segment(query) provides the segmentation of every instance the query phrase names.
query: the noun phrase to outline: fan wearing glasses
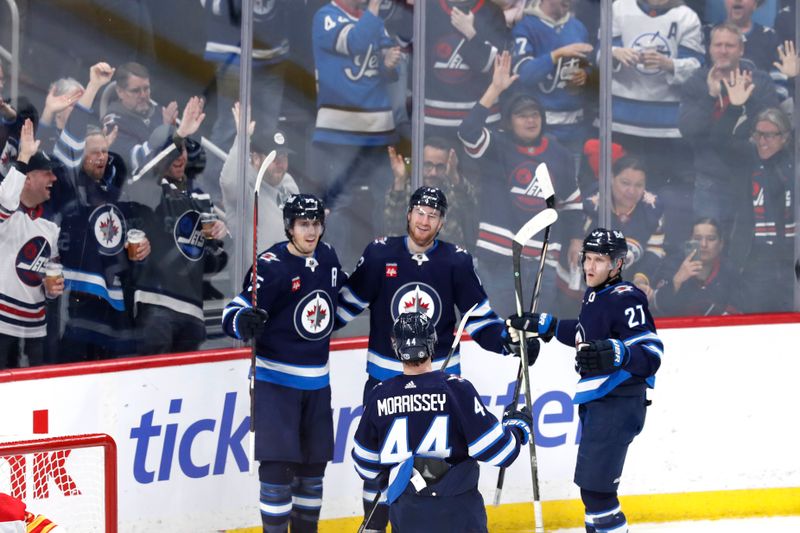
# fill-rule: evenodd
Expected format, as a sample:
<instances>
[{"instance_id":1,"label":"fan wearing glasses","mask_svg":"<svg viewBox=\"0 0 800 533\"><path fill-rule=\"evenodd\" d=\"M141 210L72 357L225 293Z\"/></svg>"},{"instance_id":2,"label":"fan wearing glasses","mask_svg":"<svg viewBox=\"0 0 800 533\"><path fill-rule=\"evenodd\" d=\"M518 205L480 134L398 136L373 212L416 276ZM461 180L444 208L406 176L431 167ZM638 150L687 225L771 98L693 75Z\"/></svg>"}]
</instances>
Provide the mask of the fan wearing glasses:
<instances>
[{"instance_id":1,"label":"fan wearing glasses","mask_svg":"<svg viewBox=\"0 0 800 533\"><path fill-rule=\"evenodd\" d=\"M767 108L757 115L751 137L755 152L751 176L752 206L751 248L745 264L743 280L747 280L745 290L748 297L742 300L750 307L743 310L749 312L792 311L794 276L793 263L795 231L796 233L794 182L795 177L791 123L789 117L778 108Z\"/></svg>"}]
</instances>

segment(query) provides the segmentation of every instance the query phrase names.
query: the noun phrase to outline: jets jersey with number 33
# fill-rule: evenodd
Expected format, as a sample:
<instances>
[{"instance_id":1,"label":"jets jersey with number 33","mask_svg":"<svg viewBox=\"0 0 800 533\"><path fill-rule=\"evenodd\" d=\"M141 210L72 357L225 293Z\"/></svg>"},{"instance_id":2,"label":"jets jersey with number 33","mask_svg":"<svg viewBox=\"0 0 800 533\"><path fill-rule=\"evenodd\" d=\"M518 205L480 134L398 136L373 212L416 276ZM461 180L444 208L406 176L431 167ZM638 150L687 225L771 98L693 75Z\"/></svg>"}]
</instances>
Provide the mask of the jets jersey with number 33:
<instances>
[{"instance_id":1,"label":"jets jersey with number 33","mask_svg":"<svg viewBox=\"0 0 800 533\"><path fill-rule=\"evenodd\" d=\"M578 384L574 402L580 404L605 396L621 385L646 383L651 389L654 385L656 372L660 366L663 353L663 345L657 334L654 322L648 308L647 298L643 292L629 282L621 282L598 289L587 288L578 320L559 320L556 331L557 338L564 344L577 347L581 343L594 340L615 339L623 341L630 354L629 360L617 369L604 373L582 374Z\"/></svg>"},{"instance_id":2,"label":"jets jersey with number 33","mask_svg":"<svg viewBox=\"0 0 800 533\"><path fill-rule=\"evenodd\" d=\"M329 351L330 335L333 330L337 294L345 277L334 249L326 243L320 243L312 257L300 257L289 253L287 240L274 245L259 256L257 267L258 282L257 305L269 313L266 326L256 341L256 379L296 389L311 390L321 389L329 385ZM236 314L251 306L252 299L250 270L248 268L241 293L230 302L223 311L223 328L230 337L240 338L236 326Z\"/></svg>"},{"instance_id":3,"label":"jets jersey with number 33","mask_svg":"<svg viewBox=\"0 0 800 533\"><path fill-rule=\"evenodd\" d=\"M369 306L370 312L370 331L367 360L367 370L369 375L381 381L402 373L402 364L394 355L390 340L392 325L399 314L413 311L426 313L434 324L438 338L433 363L434 369L440 367L452 343L457 322L455 308L464 313L474 304L478 304L467 323L466 330L484 349L503 354L501 335L504 328L503 322L492 310L486 294L474 270L472 256L465 250L447 242L437 240L427 252L419 254L410 253L405 236L379 238L367 246L355 270L341 290L337 315L337 328L344 326ZM448 364L448 372L460 374L460 358L457 351Z\"/></svg>"}]
</instances>

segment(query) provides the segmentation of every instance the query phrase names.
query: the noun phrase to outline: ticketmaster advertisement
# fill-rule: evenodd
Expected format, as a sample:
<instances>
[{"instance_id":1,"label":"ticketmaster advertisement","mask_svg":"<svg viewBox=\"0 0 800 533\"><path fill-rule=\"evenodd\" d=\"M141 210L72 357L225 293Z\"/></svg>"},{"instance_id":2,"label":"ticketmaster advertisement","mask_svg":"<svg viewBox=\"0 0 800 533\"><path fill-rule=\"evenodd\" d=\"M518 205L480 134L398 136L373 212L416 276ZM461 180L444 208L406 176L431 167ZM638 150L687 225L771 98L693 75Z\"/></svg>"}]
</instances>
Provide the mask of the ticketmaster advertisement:
<instances>
[{"instance_id":1,"label":"ticketmaster advertisement","mask_svg":"<svg viewBox=\"0 0 800 533\"><path fill-rule=\"evenodd\" d=\"M227 360L197 363L192 357L177 364L104 373L94 370L61 377L16 381L0 377L0 434L32 434L35 416L46 420L49 434L109 433L118 445L119 531L212 531L259 525L257 468L250 462L248 358L245 352ZM767 350L759 339L770 339L775 347L796 345L798 324L663 330L660 334L666 347L643 433L632 444L620 489L622 495L800 486L800 471L787 465L796 465L796 441L780 437L788 432L785 406L796 403L794 379L800 374L800 358L790 349ZM576 409L571 400L575 390L574 351L553 341L544 347L537 363L530 369L541 495L543 500L579 499L572 480L579 435ZM365 349L331 352L335 455L326 472L322 519L361 515L361 484L350 457L353 436L361 414L361 400L365 375ZM499 418L511 398L519 361L486 352L470 341L462 344L463 375L478 389L487 408ZM503 503L531 501L531 485L527 446L506 475ZM82 491L99 490L92 477L100 474L102 466L84 462L73 467L68 460L61 466ZM45 471L23 488L56 497L65 488ZM480 488L488 505L493 500L498 469L482 466Z\"/></svg>"}]
</instances>

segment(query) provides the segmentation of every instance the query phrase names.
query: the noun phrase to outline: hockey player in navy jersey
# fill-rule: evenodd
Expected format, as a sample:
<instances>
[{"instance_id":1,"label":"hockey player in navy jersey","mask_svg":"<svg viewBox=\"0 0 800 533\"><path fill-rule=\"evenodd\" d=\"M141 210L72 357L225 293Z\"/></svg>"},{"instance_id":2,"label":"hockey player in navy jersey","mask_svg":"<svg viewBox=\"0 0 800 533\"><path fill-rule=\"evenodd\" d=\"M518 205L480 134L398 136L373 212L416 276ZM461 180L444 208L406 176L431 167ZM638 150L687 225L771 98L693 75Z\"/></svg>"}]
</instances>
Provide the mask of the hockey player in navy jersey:
<instances>
[{"instance_id":1,"label":"hockey player in navy jersey","mask_svg":"<svg viewBox=\"0 0 800 533\"><path fill-rule=\"evenodd\" d=\"M483 499L477 488L479 473L478 460L494 466L507 467L515 460L522 445L529 442L532 420L527 410L507 409L501 423L487 410L473 385L462 378L439 370L431 361L436 349L436 333L433 322L425 313L412 312L399 315L392 329L391 340L396 357L402 362L403 374L384 381L368 393L361 419L355 435L352 454L357 472L365 480L379 481L389 503L393 531L480 532L488 531Z\"/></svg>"},{"instance_id":2,"label":"hockey player in navy jersey","mask_svg":"<svg viewBox=\"0 0 800 533\"><path fill-rule=\"evenodd\" d=\"M546 342L555 336L563 344L577 347L576 369L580 375L574 402L579 405L581 435L574 480L580 488L585 510L586 532L593 533L627 531L627 520L618 502L617 491L628 447L643 428L647 402L645 394L646 388L652 388L663 352L663 345L658 336L644 293L620 277L628 249L623 233L598 227L584 239L581 262L587 286L578 320L559 320L547 313L512 316L508 321L508 327L535 333Z\"/></svg>"},{"instance_id":3,"label":"hockey player in navy jersey","mask_svg":"<svg viewBox=\"0 0 800 533\"><path fill-rule=\"evenodd\" d=\"M255 400L255 456L259 461L260 503L264 533L286 532L291 521L291 532L316 532L322 498L322 480L327 462L333 458L333 427L328 364L330 336L333 328L337 294L345 276L333 247L321 241L325 226L324 203L310 194L293 195L284 206L284 226L288 241L278 242L258 257L257 309L251 306L252 290L250 273L244 278L243 291L228 304L223 313L223 328L229 336L243 340L256 339Z\"/></svg>"},{"instance_id":4,"label":"hockey player in navy jersey","mask_svg":"<svg viewBox=\"0 0 800 533\"><path fill-rule=\"evenodd\" d=\"M406 312L423 312L431 319L438 337L433 356L433 363L436 368L441 366L452 343L456 321L456 307L462 314L478 303L467 323L466 330L485 350L503 354L517 353L508 343L502 321L491 308L488 298L474 270L472 256L464 249L437 239L447 213L447 200L441 189L421 187L411 195L407 215L407 235L377 239L366 247L356 268L340 292L336 326L341 328L369 306L370 312L370 331L367 358L368 379L365 388L365 394L379 382L403 373L402 363L395 357L390 341L391 328L397 317ZM372 519L368 529L383 529L388 518L383 505ZM460 356L457 351L450 360L446 372L460 375ZM365 508L369 506L377 489L366 484L364 494ZM539 343L533 338L528 353L538 353Z\"/></svg>"}]
</instances>

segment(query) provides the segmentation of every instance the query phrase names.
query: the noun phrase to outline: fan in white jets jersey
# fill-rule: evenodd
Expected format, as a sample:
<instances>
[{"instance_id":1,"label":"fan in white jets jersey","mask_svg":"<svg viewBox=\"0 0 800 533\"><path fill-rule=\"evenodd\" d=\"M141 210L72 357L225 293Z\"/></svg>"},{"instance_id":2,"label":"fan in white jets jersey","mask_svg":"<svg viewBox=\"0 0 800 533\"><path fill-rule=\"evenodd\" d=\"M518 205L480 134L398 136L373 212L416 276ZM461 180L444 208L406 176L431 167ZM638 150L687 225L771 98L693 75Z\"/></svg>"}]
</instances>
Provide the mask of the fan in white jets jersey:
<instances>
[{"instance_id":1,"label":"fan in white jets jersey","mask_svg":"<svg viewBox=\"0 0 800 533\"><path fill-rule=\"evenodd\" d=\"M59 228L56 224L42 217L43 211L42 203L50 198L50 190L57 177L52 173L57 164L37 149L39 142L34 139L32 122L28 118L21 129L19 153L7 176L0 184L0 250L4 250L0 257L0 369L7 367L7 355L25 338L24 353L33 365L43 363L44 338L46 334L46 312L45 297L54 298L63 293L64 287L63 279L51 286L49 291L45 291L43 280L46 262L55 254Z\"/></svg>"}]
</instances>

